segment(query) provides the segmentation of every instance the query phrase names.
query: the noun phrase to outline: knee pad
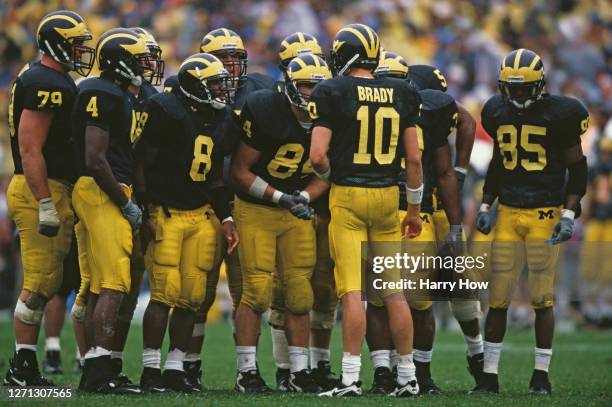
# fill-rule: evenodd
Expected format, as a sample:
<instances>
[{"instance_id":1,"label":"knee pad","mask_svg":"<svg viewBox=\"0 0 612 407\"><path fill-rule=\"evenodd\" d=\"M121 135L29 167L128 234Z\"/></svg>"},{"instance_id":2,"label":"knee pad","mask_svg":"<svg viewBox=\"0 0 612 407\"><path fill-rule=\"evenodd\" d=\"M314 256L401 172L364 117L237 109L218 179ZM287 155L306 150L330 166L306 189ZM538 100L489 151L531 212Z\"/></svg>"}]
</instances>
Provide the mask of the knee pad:
<instances>
[{"instance_id":1,"label":"knee pad","mask_svg":"<svg viewBox=\"0 0 612 407\"><path fill-rule=\"evenodd\" d=\"M409 301L409 305L411 309L413 309L417 311L426 311L432 308L432 301L428 300L422 300L418 301Z\"/></svg>"},{"instance_id":2,"label":"knee pad","mask_svg":"<svg viewBox=\"0 0 612 407\"><path fill-rule=\"evenodd\" d=\"M285 324L285 320L284 313L281 311L277 309L272 308L269 313L268 320L269 325L270 325L279 329L284 329Z\"/></svg>"},{"instance_id":3,"label":"knee pad","mask_svg":"<svg viewBox=\"0 0 612 407\"><path fill-rule=\"evenodd\" d=\"M314 310L310 312L310 325L311 329L320 330L332 330L335 323L336 317L336 308L332 312L324 312L314 311Z\"/></svg>"},{"instance_id":4,"label":"knee pad","mask_svg":"<svg viewBox=\"0 0 612 407\"><path fill-rule=\"evenodd\" d=\"M455 318L458 322L466 322L481 318L482 314L480 304L480 302L476 300L452 300L450 305L453 314Z\"/></svg>"},{"instance_id":5,"label":"knee pad","mask_svg":"<svg viewBox=\"0 0 612 407\"><path fill-rule=\"evenodd\" d=\"M42 319L44 307L42 303L37 309L32 309L22 300L18 299L14 312L14 317L20 321L28 325L40 325Z\"/></svg>"},{"instance_id":6,"label":"knee pad","mask_svg":"<svg viewBox=\"0 0 612 407\"><path fill-rule=\"evenodd\" d=\"M536 295L538 296L532 295L531 298L531 304L533 309L536 310L553 307L554 303L554 297L552 293L547 293L549 294Z\"/></svg>"},{"instance_id":7,"label":"knee pad","mask_svg":"<svg viewBox=\"0 0 612 407\"><path fill-rule=\"evenodd\" d=\"M288 312L297 315L301 315L309 313L312 309L314 301L313 294L309 278L305 276L301 277L289 278L285 283L285 305Z\"/></svg>"},{"instance_id":8,"label":"knee pad","mask_svg":"<svg viewBox=\"0 0 612 407\"><path fill-rule=\"evenodd\" d=\"M80 323L84 323L85 316L86 306L75 303L72 308L71 311L71 315L72 319Z\"/></svg>"}]
</instances>

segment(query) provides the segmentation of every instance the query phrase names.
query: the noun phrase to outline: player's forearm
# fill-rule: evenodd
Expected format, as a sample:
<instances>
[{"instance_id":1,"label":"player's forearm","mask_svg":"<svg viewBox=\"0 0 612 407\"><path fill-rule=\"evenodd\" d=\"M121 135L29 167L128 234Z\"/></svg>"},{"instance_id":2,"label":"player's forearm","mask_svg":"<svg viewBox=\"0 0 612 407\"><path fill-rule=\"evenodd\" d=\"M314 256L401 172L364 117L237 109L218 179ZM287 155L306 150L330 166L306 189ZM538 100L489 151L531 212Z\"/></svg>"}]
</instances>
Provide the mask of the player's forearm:
<instances>
[{"instance_id":1,"label":"player's forearm","mask_svg":"<svg viewBox=\"0 0 612 407\"><path fill-rule=\"evenodd\" d=\"M313 177L309 184L304 189L309 195L311 203L323 195L329 188L329 183L317 177Z\"/></svg>"},{"instance_id":2,"label":"player's forearm","mask_svg":"<svg viewBox=\"0 0 612 407\"><path fill-rule=\"evenodd\" d=\"M144 165L141 161L137 161L135 167L133 176L134 178L134 190L137 202L141 205L145 207L149 203L148 200L146 188L146 184L144 172Z\"/></svg>"},{"instance_id":3,"label":"player's forearm","mask_svg":"<svg viewBox=\"0 0 612 407\"><path fill-rule=\"evenodd\" d=\"M501 171L501 160L499 156L494 153L493 157L488 167L483 188L483 194L482 203L489 205L489 206L493 204L498 195L499 179L499 175Z\"/></svg>"},{"instance_id":4,"label":"player's forearm","mask_svg":"<svg viewBox=\"0 0 612 407\"><path fill-rule=\"evenodd\" d=\"M108 195L110 199L116 206L121 207L125 205L129 200L120 185L114 177L110 166L104 157L99 157L95 159L86 160L86 167L89 173L94 179L102 191Z\"/></svg>"},{"instance_id":5,"label":"player's forearm","mask_svg":"<svg viewBox=\"0 0 612 407\"><path fill-rule=\"evenodd\" d=\"M453 168L449 166L447 170L437 176L438 190L442 200L444 209L450 225L457 225L461 224L460 198L458 184Z\"/></svg>"},{"instance_id":6,"label":"player's forearm","mask_svg":"<svg viewBox=\"0 0 612 407\"><path fill-rule=\"evenodd\" d=\"M468 111L464 107L457 103L459 113L459 117L457 125L456 142L456 150L455 167L459 167L464 169L468 169L471 155L475 138L476 123L474 119Z\"/></svg>"},{"instance_id":7,"label":"player's forearm","mask_svg":"<svg viewBox=\"0 0 612 407\"><path fill-rule=\"evenodd\" d=\"M51 196L48 184L47 166L41 150L27 148L20 151L23 169L27 184L37 201Z\"/></svg>"},{"instance_id":8,"label":"player's forearm","mask_svg":"<svg viewBox=\"0 0 612 407\"><path fill-rule=\"evenodd\" d=\"M274 201L275 192L282 192L277 190L248 169L240 165L239 164L236 168L232 167L231 176L233 181L240 189L249 194L258 198L267 200Z\"/></svg>"}]
</instances>

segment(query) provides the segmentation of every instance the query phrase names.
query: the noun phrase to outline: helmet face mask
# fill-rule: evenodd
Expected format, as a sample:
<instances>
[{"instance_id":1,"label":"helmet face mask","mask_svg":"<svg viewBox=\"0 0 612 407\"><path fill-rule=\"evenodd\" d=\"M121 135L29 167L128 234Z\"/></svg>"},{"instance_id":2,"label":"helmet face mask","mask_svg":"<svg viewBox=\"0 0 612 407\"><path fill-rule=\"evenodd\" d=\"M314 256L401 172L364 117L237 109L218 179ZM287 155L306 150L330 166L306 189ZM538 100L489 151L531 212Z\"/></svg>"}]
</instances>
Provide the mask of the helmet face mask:
<instances>
[{"instance_id":1,"label":"helmet face mask","mask_svg":"<svg viewBox=\"0 0 612 407\"><path fill-rule=\"evenodd\" d=\"M247 61L246 52L242 52L239 50L229 50L225 51L210 52L214 55L222 62L229 74L230 88L233 95L241 84L241 80L245 77L247 70Z\"/></svg>"},{"instance_id":2,"label":"helmet face mask","mask_svg":"<svg viewBox=\"0 0 612 407\"><path fill-rule=\"evenodd\" d=\"M529 107L540 98L544 84L544 80L524 83L520 82L516 83L500 81L498 83L499 88L504 98L508 100L512 105L519 109L525 109Z\"/></svg>"},{"instance_id":3,"label":"helmet face mask","mask_svg":"<svg viewBox=\"0 0 612 407\"><path fill-rule=\"evenodd\" d=\"M317 84L324 80L331 78L331 73L325 61L319 56L312 54L302 54L291 61L288 65L285 74L285 93L290 103L299 109L307 112L308 103L312 92Z\"/></svg>"},{"instance_id":4,"label":"helmet face mask","mask_svg":"<svg viewBox=\"0 0 612 407\"><path fill-rule=\"evenodd\" d=\"M152 34L143 28L139 27L132 28L139 37L143 38L148 50L148 70L143 73L143 78L153 86L157 86L161 85L165 69L165 63L162 57L162 51Z\"/></svg>"},{"instance_id":5,"label":"helmet face mask","mask_svg":"<svg viewBox=\"0 0 612 407\"><path fill-rule=\"evenodd\" d=\"M88 76L90 72L93 67L95 59L95 50L91 47L83 45L83 42L92 38L90 37L86 39L74 39L71 47L72 53L72 64L73 70L80 75L84 77Z\"/></svg>"},{"instance_id":6,"label":"helmet face mask","mask_svg":"<svg viewBox=\"0 0 612 407\"><path fill-rule=\"evenodd\" d=\"M116 28L108 31L102 35L96 48L96 54L99 66L101 72L111 75L117 80L123 83L127 83L137 87L141 86L144 78L152 74L151 56L144 39L137 35L133 30L124 28Z\"/></svg>"},{"instance_id":7,"label":"helmet face mask","mask_svg":"<svg viewBox=\"0 0 612 407\"><path fill-rule=\"evenodd\" d=\"M286 82L285 91L288 98L290 102L298 108L304 111L307 111L308 101L309 103L310 96L316 85L320 81L306 81L302 80L298 81L292 81L290 80ZM326 78L322 78L322 80Z\"/></svg>"},{"instance_id":8,"label":"helmet face mask","mask_svg":"<svg viewBox=\"0 0 612 407\"><path fill-rule=\"evenodd\" d=\"M248 59L248 55L242 40L238 34L233 31L226 28L220 28L207 33L203 38L200 45L200 52L213 55L221 61L227 70L230 80L232 96L234 95L237 89L243 86L247 71Z\"/></svg>"}]
</instances>

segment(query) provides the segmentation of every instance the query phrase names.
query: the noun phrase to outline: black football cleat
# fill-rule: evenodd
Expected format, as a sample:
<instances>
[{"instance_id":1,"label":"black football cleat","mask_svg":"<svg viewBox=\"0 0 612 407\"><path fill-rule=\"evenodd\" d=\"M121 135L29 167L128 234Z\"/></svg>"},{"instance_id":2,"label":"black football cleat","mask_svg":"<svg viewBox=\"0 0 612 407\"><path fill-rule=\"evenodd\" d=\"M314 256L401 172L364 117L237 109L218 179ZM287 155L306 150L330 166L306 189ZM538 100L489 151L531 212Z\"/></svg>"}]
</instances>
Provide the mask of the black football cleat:
<instances>
[{"instance_id":1,"label":"black football cleat","mask_svg":"<svg viewBox=\"0 0 612 407\"><path fill-rule=\"evenodd\" d=\"M61 363L60 351L53 350L45 352L45 358L43 361L43 372L47 374L62 374L63 372L62 368Z\"/></svg>"},{"instance_id":2,"label":"black football cleat","mask_svg":"<svg viewBox=\"0 0 612 407\"><path fill-rule=\"evenodd\" d=\"M198 360L199 361L187 361L183 362L183 368L187 378L192 387L196 388L202 391L202 382L201 384L202 371L201 367L202 361Z\"/></svg>"},{"instance_id":3,"label":"black football cleat","mask_svg":"<svg viewBox=\"0 0 612 407\"><path fill-rule=\"evenodd\" d=\"M316 381L312 372L306 369L290 374L289 383L289 389L291 392L306 393L319 393L323 391Z\"/></svg>"},{"instance_id":4,"label":"black football cleat","mask_svg":"<svg viewBox=\"0 0 612 407\"><path fill-rule=\"evenodd\" d=\"M266 384L259 372L260 371L256 369L245 372L238 372L236 380L235 389L237 392L251 394L265 394L273 392Z\"/></svg>"},{"instance_id":5,"label":"black football cleat","mask_svg":"<svg viewBox=\"0 0 612 407\"><path fill-rule=\"evenodd\" d=\"M190 394L197 394L202 391L198 388L194 387L189 381L184 371L165 369L162 375L163 384L167 390L169 390L181 393Z\"/></svg>"},{"instance_id":6,"label":"black football cleat","mask_svg":"<svg viewBox=\"0 0 612 407\"><path fill-rule=\"evenodd\" d=\"M321 388L323 392L324 391L330 390L338 385L339 381L338 377L331 371L331 366L329 361L322 361L324 360L318 362L317 367L311 370L314 378L317 383Z\"/></svg>"},{"instance_id":7,"label":"black football cleat","mask_svg":"<svg viewBox=\"0 0 612 407\"><path fill-rule=\"evenodd\" d=\"M122 381L117 377L114 377L109 380L98 384L94 387L90 387L85 390L90 392L102 394L125 395L139 395L143 394L142 389L138 386L132 383L126 383Z\"/></svg>"},{"instance_id":8,"label":"black football cleat","mask_svg":"<svg viewBox=\"0 0 612 407\"><path fill-rule=\"evenodd\" d=\"M474 379L477 384L480 378L483 373L484 363L484 353L481 353L471 356L466 356L468 364L467 368L469 373Z\"/></svg>"},{"instance_id":9,"label":"black football cleat","mask_svg":"<svg viewBox=\"0 0 612 407\"><path fill-rule=\"evenodd\" d=\"M441 395L443 391L439 388L431 377L417 377L417 381L419 386L419 395Z\"/></svg>"},{"instance_id":10,"label":"black football cleat","mask_svg":"<svg viewBox=\"0 0 612 407\"><path fill-rule=\"evenodd\" d=\"M140 380L140 386L144 393L164 393L166 390L162 377L161 371L162 370L148 367L144 367Z\"/></svg>"},{"instance_id":11,"label":"black football cleat","mask_svg":"<svg viewBox=\"0 0 612 407\"><path fill-rule=\"evenodd\" d=\"M403 385L397 384L395 388L389 395L393 397L417 397L419 394L419 385L417 380L412 380Z\"/></svg>"},{"instance_id":12,"label":"black football cleat","mask_svg":"<svg viewBox=\"0 0 612 407\"><path fill-rule=\"evenodd\" d=\"M529 389L528 393L531 395L546 396L551 395L551 384L548 377L548 372L540 370L534 370L529 384Z\"/></svg>"},{"instance_id":13,"label":"black football cleat","mask_svg":"<svg viewBox=\"0 0 612 407\"><path fill-rule=\"evenodd\" d=\"M375 369L372 387L369 391L370 394L379 394L388 395L393 392L396 386L396 382L394 376L392 372L389 368L385 367L379 367Z\"/></svg>"},{"instance_id":14,"label":"black football cleat","mask_svg":"<svg viewBox=\"0 0 612 407\"><path fill-rule=\"evenodd\" d=\"M279 392L286 392L290 391L289 386L290 371L289 369L285 369L277 368L275 376L276 378L276 390Z\"/></svg>"},{"instance_id":15,"label":"black football cleat","mask_svg":"<svg viewBox=\"0 0 612 407\"><path fill-rule=\"evenodd\" d=\"M4 379L4 385L7 386L24 387L28 386L47 387L53 387L56 385L41 375L39 370L35 352L27 349L21 349L20 351L15 353L14 357L10 360L9 369L8 369Z\"/></svg>"},{"instance_id":16,"label":"black football cleat","mask_svg":"<svg viewBox=\"0 0 612 407\"><path fill-rule=\"evenodd\" d=\"M344 385L340 379L339 382L334 388L324 392L319 393L318 396L323 397L357 397L362 395L361 381L354 382L349 385Z\"/></svg>"},{"instance_id":17,"label":"black football cleat","mask_svg":"<svg viewBox=\"0 0 612 407\"><path fill-rule=\"evenodd\" d=\"M468 394L473 395L494 394L498 394L499 392L498 375L496 374L483 372L478 383Z\"/></svg>"}]
</instances>

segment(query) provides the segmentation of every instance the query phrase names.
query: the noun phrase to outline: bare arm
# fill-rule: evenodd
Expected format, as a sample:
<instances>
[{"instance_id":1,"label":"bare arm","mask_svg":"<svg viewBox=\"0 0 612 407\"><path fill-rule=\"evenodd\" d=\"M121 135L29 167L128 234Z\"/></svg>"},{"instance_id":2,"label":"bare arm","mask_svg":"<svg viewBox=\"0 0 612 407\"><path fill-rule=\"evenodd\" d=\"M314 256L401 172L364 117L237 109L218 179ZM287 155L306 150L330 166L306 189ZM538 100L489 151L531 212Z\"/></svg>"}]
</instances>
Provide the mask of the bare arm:
<instances>
[{"instance_id":1,"label":"bare arm","mask_svg":"<svg viewBox=\"0 0 612 407\"><path fill-rule=\"evenodd\" d=\"M456 142L456 152L455 167L459 167L464 169L468 169L473 146L475 138L476 122L470 113L461 105L457 102L458 113L459 113L457 125Z\"/></svg>"},{"instance_id":2,"label":"bare arm","mask_svg":"<svg viewBox=\"0 0 612 407\"><path fill-rule=\"evenodd\" d=\"M19 149L21 157L24 174L28 185L34 196L38 201L51 196L48 184L47 168L42 149L43 150L52 121L55 113L47 111L36 111L24 109L21 116L19 126Z\"/></svg>"},{"instance_id":3,"label":"bare arm","mask_svg":"<svg viewBox=\"0 0 612 407\"><path fill-rule=\"evenodd\" d=\"M317 177L313 177L313 178L310 182L304 189L309 194L311 202L314 201L324 194L330 187L329 183Z\"/></svg>"},{"instance_id":4,"label":"bare arm","mask_svg":"<svg viewBox=\"0 0 612 407\"><path fill-rule=\"evenodd\" d=\"M257 162L260 157L261 153L257 150L253 148L241 141L232 159L230 174L234 183L242 189L243 191L248 192L250 188L257 176L251 171L251 167ZM264 198L271 201L274 193L276 189L269 185L268 185L264 193Z\"/></svg>"},{"instance_id":5,"label":"bare arm","mask_svg":"<svg viewBox=\"0 0 612 407\"><path fill-rule=\"evenodd\" d=\"M110 137L108 131L95 126L87 126L85 132L85 164L88 171L93 177L98 185L109 197L113 203L119 207L123 206L128 202L128 198L114 177L108 161L106 159L106 152L108 148Z\"/></svg>"},{"instance_id":6,"label":"bare arm","mask_svg":"<svg viewBox=\"0 0 612 407\"><path fill-rule=\"evenodd\" d=\"M433 155L434 169L436 176L438 187L438 191L441 196L443 205L450 225L457 225L461 224L460 199L458 182L452 164L450 146L447 144L434 150Z\"/></svg>"},{"instance_id":7,"label":"bare arm","mask_svg":"<svg viewBox=\"0 0 612 407\"><path fill-rule=\"evenodd\" d=\"M422 173L421 152L418 143L418 139L416 129L413 127L409 127L404 131L402 139L404 147L405 155L406 185L407 183L408 188L413 189L419 188L422 184ZM408 207L413 207L420 211L420 204L410 204L409 202Z\"/></svg>"},{"instance_id":8,"label":"bare arm","mask_svg":"<svg viewBox=\"0 0 612 407\"><path fill-rule=\"evenodd\" d=\"M332 135L332 131L325 127L318 126L313 129L311 139L310 160L314 170L317 174L325 174L330 168L330 163L327 154Z\"/></svg>"},{"instance_id":9,"label":"bare arm","mask_svg":"<svg viewBox=\"0 0 612 407\"><path fill-rule=\"evenodd\" d=\"M569 173L568 180L567 193L564 208L568 209L575 212L577 216L580 211L580 201L582 197L586 192L586 188L588 173L586 161L582 149L581 144L576 144L575 146L565 149L563 153L565 163L568 168Z\"/></svg>"},{"instance_id":10,"label":"bare arm","mask_svg":"<svg viewBox=\"0 0 612 407\"><path fill-rule=\"evenodd\" d=\"M144 142L137 142L134 149L135 157L134 185L135 189L135 193L139 204L145 205L148 203L146 187L146 182L144 174L144 169L153 163L159 151L159 148L153 147Z\"/></svg>"}]
</instances>

